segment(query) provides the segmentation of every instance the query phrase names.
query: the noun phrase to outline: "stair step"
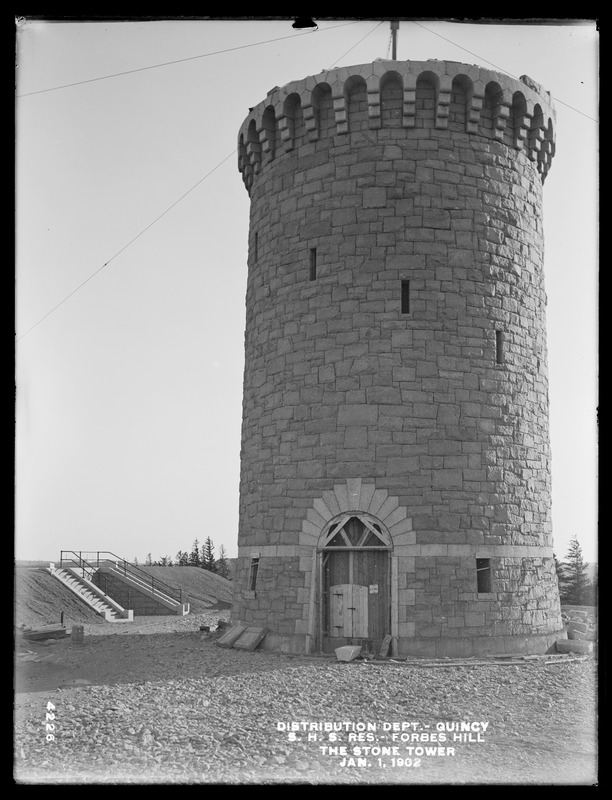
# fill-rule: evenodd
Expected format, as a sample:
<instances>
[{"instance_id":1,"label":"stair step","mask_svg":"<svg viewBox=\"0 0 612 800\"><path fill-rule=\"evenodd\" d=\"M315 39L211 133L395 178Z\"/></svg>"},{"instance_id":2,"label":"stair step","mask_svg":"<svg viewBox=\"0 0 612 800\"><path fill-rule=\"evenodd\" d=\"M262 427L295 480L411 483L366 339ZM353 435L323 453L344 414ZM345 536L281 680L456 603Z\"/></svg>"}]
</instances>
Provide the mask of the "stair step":
<instances>
[{"instance_id":1,"label":"stair step","mask_svg":"<svg viewBox=\"0 0 612 800\"><path fill-rule=\"evenodd\" d=\"M72 591L77 594L86 602L98 613L112 619L116 619L118 615L115 609L99 595L104 594L100 588L99 592L94 589L92 589L84 583L85 578L80 578L72 572L64 569L53 569L49 572L60 580Z\"/></svg>"}]
</instances>

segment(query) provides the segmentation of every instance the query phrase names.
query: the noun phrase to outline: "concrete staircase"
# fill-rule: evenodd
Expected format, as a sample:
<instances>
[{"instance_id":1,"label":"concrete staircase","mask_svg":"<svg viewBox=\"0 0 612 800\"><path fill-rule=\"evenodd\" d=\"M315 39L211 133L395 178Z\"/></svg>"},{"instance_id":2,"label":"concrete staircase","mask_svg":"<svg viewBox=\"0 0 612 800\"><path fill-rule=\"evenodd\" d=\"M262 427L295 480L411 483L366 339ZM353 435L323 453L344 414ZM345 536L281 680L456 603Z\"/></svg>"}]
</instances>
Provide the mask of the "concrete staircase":
<instances>
[{"instance_id":1,"label":"concrete staircase","mask_svg":"<svg viewBox=\"0 0 612 800\"><path fill-rule=\"evenodd\" d=\"M133 597L132 602L137 606L146 605L146 598L159 606L163 606L166 611L161 608L158 612L150 610L146 611L145 608L136 609L138 614L157 613L169 613L181 616L189 614L190 608L189 603L184 603L164 592L159 586L160 582L144 578L132 572L127 572L118 564L114 565L108 561L100 567L99 575L113 576L125 586L137 592L139 597Z\"/></svg>"},{"instance_id":2,"label":"concrete staircase","mask_svg":"<svg viewBox=\"0 0 612 800\"><path fill-rule=\"evenodd\" d=\"M94 584L85 574L85 570L58 567L51 562L48 568L49 573L61 582L88 605L109 622L133 621L134 614L132 610L126 610Z\"/></svg>"}]
</instances>

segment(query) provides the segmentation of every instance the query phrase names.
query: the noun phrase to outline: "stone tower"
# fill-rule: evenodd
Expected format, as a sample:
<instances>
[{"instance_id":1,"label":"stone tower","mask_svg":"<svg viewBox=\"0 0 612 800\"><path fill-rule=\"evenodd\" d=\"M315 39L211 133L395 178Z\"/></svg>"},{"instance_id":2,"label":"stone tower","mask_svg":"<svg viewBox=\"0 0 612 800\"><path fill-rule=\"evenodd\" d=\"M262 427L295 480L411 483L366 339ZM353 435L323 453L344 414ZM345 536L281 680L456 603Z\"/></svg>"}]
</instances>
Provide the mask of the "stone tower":
<instances>
[{"instance_id":1,"label":"stone tower","mask_svg":"<svg viewBox=\"0 0 612 800\"><path fill-rule=\"evenodd\" d=\"M291 652L328 652L350 642L377 653L383 641L395 655L466 656L487 652L544 652L562 629L552 546L542 212L542 187L554 153L554 112L549 94L525 75L519 81L476 66L435 60L378 62L333 70L274 88L249 114L239 132L239 168L251 199L246 317L239 549L232 622L268 628L264 647Z\"/></svg>"}]
</instances>

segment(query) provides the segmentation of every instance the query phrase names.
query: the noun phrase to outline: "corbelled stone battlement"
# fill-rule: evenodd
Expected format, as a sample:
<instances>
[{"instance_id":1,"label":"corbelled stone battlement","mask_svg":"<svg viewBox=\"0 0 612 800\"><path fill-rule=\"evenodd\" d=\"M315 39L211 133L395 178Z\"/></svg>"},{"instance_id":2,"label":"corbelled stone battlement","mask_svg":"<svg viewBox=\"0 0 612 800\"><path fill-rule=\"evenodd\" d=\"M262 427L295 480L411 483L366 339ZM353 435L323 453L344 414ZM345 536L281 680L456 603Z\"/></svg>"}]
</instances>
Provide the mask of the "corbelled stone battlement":
<instances>
[{"instance_id":1,"label":"corbelled stone battlement","mask_svg":"<svg viewBox=\"0 0 612 800\"><path fill-rule=\"evenodd\" d=\"M286 153L326 137L340 136L370 129L390 128L407 132L425 129L460 132L498 141L525 154L540 174L543 182L550 168L555 149L555 112L550 95L526 75L519 80L478 66L446 61L397 61L379 60L372 63L323 71L319 74L272 89L264 100L252 109L241 127L238 142L238 165L249 194L258 173L267 165Z\"/></svg>"}]
</instances>

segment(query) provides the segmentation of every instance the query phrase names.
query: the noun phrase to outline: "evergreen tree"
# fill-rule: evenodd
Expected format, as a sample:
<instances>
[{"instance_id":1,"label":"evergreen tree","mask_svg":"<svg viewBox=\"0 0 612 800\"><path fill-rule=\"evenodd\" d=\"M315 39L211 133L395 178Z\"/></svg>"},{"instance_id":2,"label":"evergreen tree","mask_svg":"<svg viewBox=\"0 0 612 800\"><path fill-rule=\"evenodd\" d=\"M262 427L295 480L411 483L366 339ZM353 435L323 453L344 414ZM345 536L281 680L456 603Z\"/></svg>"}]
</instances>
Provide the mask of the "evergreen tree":
<instances>
[{"instance_id":1,"label":"evergreen tree","mask_svg":"<svg viewBox=\"0 0 612 800\"><path fill-rule=\"evenodd\" d=\"M151 553L148 553L145 560L145 565L152 565L152 558Z\"/></svg>"},{"instance_id":2,"label":"evergreen tree","mask_svg":"<svg viewBox=\"0 0 612 800\"><path fill-rule=\"evenodd\" d=\"M138 566L139 562L137 557L134 557L133 561L133 565Z\"/></svg>"},{"instance_id":3,"label":"evergreen tree","mask_svg":"<svg viewBox=\"0 0 612 800\"><path fill-rule=\"evenodd\" d=\"M189 555L189 565L192 566L198 567L202 564L200 556L200 551L198 539L196 538L193 543L191 552Z\"/></svg>"},{"instance_id":4,"label":"evergreen tree","mask_svg":"<svg viewBox=\"0 0 612 800\"><path fill-rule=\"evenodd\" d=\"M189 554L185 551L179 550L176 555L175 559L177 566L184 566L189 565Z\"/></svg>"},{"instance_id":5,"label":"evergreen tree","mask_svg":"<svg viewBox=\"0 0 612 800\"><path fill-rule=\"evenodd\" d=\"M161 566L172 566L173 564L172 559L169 555L166 555L162 556L159 562L160 567Z\"/></svg>"},{"instance_id":6,"label":"evergreen tree","mask_svg":"<svg viewBox=\"0 0 612 800\"><path fill-rule=\"evenodd\" d=\"M212 572L216 572L216 562L214 554L214 545L212 539L208 536L202 549L202 560L201 567Z\"/></svg>"},{"instance_id":7,"label":"evergreen tree","mask_svg":"<svg viewBox=\"0 0 612 800\"><path fill-rule=\"evenodd\" d=\"M564 580L564 585L561 594L562 603L569 605L584 605L588 603L592 594L592 588L587 575L585 574L588 564L584 562L581 547L575 536L570 542L566 560L563 564Z\"/></svg>"},{"instance_id":8,"label":"evergreen tree","mask_svg":"<svg viewBox=\"0 0 612 800\"><path fill-rule=\"evenodd\" d=\"M219 556L215 563L216 569L216 573L223 577L227 579L229 576L229 566L224 545L221 545L219 551Z\"/></svg>"},{"instance_id":9,"label":"evergreen tree","mask_svg":"<svg viewBox=\"0 0 612 800\"><path fill-rule=\"evenodd\" d=\"M553 553L553 556L558 583L560 598L562 597L567 579L563 562L558 559L555 553Z\"/></svg>"},{"instance_id":10,"label":"evergreen tree","mask_svg":"<svg viewBox=\"0 0 612 800\"><path fill-rule=\"evenodd\" d=\"M598 601L597 602L598 592L598 566L596 563L594 566L592 581L591 579L587 588L586 595L585 604L591 606L596 606Z\"/></svg>"}]
</instances>

